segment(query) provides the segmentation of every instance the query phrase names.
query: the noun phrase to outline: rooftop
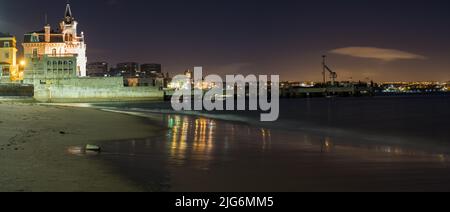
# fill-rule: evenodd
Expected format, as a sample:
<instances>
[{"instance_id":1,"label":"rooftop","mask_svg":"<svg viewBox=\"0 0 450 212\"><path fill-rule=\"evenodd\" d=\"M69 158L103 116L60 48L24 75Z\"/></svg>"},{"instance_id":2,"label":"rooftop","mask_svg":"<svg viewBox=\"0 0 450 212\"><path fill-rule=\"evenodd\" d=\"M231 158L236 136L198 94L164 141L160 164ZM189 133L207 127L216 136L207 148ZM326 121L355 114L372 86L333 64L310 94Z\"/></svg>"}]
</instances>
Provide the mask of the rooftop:
<instances>
[{"instance_id":1,"label":"rooftop","mask_svg":"<svg viewBox=\"0 0 450 212\"><path fill-rule=\"evenodd\" d=\"M4 33L0 32L0 38L13 38L14 36L8 33Z\"/></svg>"},{"instance_id":2,"label":"rooftop","mask_svg":"<svg viewBox=\"0 0 450 212\"><path fill-rule=\"evenodd\" d=\"M31 34L26 34L24 35L24 39L23 43L34 43L44 42L45 40L45 34L41 33L36 33L37 38L34 39L38 39L33 42L33 41L32 37L34 33L29 33ZM64 41L63 34L51 34L50 39L50 43L63 43Z\"/></svg>"}]
</instances>

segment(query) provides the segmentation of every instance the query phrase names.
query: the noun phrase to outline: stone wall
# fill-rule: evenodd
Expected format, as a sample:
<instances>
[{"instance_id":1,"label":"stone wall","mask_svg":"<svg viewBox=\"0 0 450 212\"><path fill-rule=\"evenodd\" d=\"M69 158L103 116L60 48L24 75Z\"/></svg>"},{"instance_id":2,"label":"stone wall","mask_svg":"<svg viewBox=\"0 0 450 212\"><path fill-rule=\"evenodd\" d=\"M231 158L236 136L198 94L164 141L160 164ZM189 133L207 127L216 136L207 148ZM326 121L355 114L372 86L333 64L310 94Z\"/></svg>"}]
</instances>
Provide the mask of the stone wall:
<instances>
[{"instance_id":1,"label":"stone wall","mask_svg":"<svg viewBox=\"0 0 450 212\"><path fill-rule=\"evenodd\" d=\"M39 101L44 102L93 102L116 101L162 100L164 97L163 91L156 87L123 87L123 77L108 77L106 78L100 77L98 78L84 78L62 79L50 79L35 81L33 83L35 88L34 91L34 98Z\"/></svg>"},{"instance_id":2,"label":"stone wall","mask_svg":"<svg viewBox=\"0 0 450 212\"><path fill-rule=\"evenodd\" d=\"M10 83L8 84L0 84L0 97L33 97L34 90L33 86L29 85L14 84Z\"/></svg>"}]
</instances>

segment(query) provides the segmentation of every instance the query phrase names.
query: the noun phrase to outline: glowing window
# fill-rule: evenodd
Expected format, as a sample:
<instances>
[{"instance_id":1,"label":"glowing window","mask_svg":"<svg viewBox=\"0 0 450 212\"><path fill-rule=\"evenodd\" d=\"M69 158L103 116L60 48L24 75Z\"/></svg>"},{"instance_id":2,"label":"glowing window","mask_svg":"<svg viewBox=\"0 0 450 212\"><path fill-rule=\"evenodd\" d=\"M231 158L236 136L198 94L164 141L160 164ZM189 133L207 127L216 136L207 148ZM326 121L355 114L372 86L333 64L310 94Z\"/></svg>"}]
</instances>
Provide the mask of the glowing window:
<instances>
[{"instance_id":1,"label":"glowing window","mask_svg":"<svg viewBox=\"0 0 450 212\"><path fill-rule=\"evenodd\" d=\"M3 70L3 74L2 72L3 76L10 76L10 71L9 67L4 67Z\"/></svg>"},{"instance_id":2,"label":"glowing window","mask_svg":"<svg viewBox=\"0 0 450 212\"><path fill-rule=\"evenodd\" d=\"M31 38L30 41L33 42L39 42L39 36L37 34L33 34L32 36L31 34Z\"/></svg>"},{"instance_id":3,"label":"glowing window","mask_svg":"<svg viewBox=\"0 0 450 212\"><path fill-rule=\"evenodd\" d=\"M66 34L65 37L65 41L69 41L69 42L73 41L73 35L71 34Z\"/></svg>"},{"instance_id":4,"label":"glowing window","mask_svg":"<svg viewBox=\"0 0 450 212\"><path fill-rule=\"evenodd\" d=\"M38 57L38 50L39 49L35 48L32 50L33 56L34 58Z\"/></svg>"}]
</instances>

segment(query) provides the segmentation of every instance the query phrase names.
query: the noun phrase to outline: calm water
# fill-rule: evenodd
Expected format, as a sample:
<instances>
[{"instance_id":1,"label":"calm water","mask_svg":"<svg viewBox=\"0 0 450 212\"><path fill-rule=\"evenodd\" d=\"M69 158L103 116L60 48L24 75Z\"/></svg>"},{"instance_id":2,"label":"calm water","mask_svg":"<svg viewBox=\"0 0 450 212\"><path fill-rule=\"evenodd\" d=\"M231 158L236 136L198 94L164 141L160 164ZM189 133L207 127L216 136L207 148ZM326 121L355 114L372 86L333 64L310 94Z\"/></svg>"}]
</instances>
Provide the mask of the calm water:
<instances>
[{"instance_id":1,"label":"calm water","mask_svg":"<svg viewBox=\"0 0 450 212\"><path fill-rule=\"evenodd\" d=\"M111 164L123 175L130 178L147 190L166 191L359 191L395 191L450 190L450 169L449 165L450 135L449 118L450 98L445 96L423 97L408 97L342 98L332 99L298 99L282 100L280 121L272 123L260 123L258 114L250 112L241 113L227 112L199 113L176 113L170 109L170 105L164 102L142 103L100 104L95 106L128 112L149 118L153 123L164 127L160 135L143 140L104 142L104 154L96 158Z\"/></svg>"}]
</instances>

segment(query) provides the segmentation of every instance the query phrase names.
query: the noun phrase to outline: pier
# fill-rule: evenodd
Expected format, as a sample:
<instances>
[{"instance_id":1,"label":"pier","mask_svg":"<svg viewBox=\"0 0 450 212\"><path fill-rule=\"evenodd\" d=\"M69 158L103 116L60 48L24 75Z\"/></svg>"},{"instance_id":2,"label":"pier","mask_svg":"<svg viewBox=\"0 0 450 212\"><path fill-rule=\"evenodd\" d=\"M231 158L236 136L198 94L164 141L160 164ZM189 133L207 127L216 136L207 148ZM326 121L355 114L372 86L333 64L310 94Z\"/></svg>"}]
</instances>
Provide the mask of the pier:
<instances>
[{"instance_id":1,"label":"pier","mask_svg":"<svg viewBox=\"0 0 450 212\"><path fill-rule=\"evenodd\" d=\"M373 89L370 87L361 87L353 86L351 87L314 87L310 88L298 87L293 87L281 88L280 93L281 98L298 98L317 97L340 96L369 96L373 95Z\"/></svg>"}]
</instances>

